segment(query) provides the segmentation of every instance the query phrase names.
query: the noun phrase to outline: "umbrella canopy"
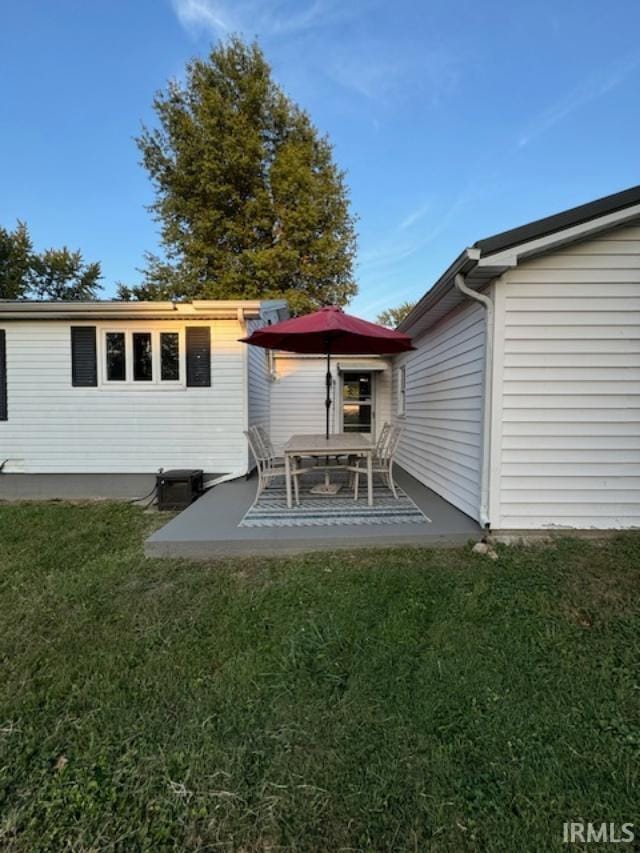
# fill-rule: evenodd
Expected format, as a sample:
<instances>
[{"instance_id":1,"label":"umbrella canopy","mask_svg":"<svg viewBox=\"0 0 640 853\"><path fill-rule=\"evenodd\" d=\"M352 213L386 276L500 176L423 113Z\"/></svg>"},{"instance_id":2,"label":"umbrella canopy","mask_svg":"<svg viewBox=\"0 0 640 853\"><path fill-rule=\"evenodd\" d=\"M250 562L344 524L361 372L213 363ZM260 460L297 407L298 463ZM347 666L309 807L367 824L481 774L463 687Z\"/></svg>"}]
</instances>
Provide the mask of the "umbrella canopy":
<instances>
[{"instance_id":1,"label":"umbrella canopy","mask_svg":"<svg viewBox=\"0 0 640 853\"><path fill-rule=\"evenodd\" d=\"M240 339L245 343L269 349L277 349L304 354L322 354L327 356L326 397L326 436L329 437L329 414L331 403L331 382L330 357L335 354L382 355L394 354L415 349L409 336L347 314L336 306L322 308L313 313L284 321L256 330L248 338Z\"/></svg>"},{"instance_id":2,"label":"umbrella canopy","mask_svg":"<svg viewBox=\"0 0 640 853\"><path fill-rule=\"evenodd\" d=\"M249 337L241 340L246 343L272 349L278 349L305 354L356 354L360 355L373 354L382 355L393 354L414 349L409 336L345 313L340 308L333 306L323 308L310 314L287 320L257 330Z\"/></svg>"}]
</instances>

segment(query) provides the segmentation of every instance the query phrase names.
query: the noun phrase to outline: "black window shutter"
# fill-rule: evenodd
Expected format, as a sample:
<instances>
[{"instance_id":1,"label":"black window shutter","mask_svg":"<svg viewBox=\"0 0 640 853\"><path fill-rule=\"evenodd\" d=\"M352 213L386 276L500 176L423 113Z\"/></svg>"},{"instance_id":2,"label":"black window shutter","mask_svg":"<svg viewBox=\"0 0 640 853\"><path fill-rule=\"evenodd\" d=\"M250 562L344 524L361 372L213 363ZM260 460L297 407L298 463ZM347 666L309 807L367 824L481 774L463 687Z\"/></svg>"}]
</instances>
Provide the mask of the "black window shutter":
<instances>
[{"instance_id":1,"label":"black window shutter","mask_svg":"<svg viewBox=\"0 0 640 853\"><path fill-rule=\"evenodd\" d=\"M0 421L6 421L8 418L7 391L7 379L6 356L6 335L5 330L0 329Z\"/></svg>"},{"instance_id":2,"label":"black window shutter","mask_svg":"<svg viewBox=\"0 0 640 853\"><path fill-rule=\"evenodd\" d=\"M71 326L71 335L72 375L72 386L77 387L97 387L96 326Z\"/></svg>"},{"instance_id":3,"label":"black window shutter","mask_svg":"<svg viewBox=\"0 0 640 853\"><path fill-rule=\"evenodd\" d=\"M207 387L211 385L211 338L210 327L194 326L186 328L186 369L187 387Z\"/></svg>"}]
</instances>

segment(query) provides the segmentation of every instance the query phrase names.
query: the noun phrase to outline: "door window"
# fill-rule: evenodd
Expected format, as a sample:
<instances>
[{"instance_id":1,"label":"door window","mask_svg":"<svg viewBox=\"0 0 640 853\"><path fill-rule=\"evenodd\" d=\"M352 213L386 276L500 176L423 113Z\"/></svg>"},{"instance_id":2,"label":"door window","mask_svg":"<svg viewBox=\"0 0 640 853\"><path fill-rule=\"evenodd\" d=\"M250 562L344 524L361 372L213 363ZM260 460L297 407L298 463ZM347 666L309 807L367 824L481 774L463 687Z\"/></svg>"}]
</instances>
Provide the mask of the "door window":
<instances>
[{"instance_id":1,"label":"door window","mask_svg":"<svg viewBox=\"0 0 640 853\"><path fill-rule=\"evenodd\" d=\"M343 396L342 407L344 432L350 432L371 433L373 421L373 375L369 372L344 372L343 377Z\"/></svg>"}]
</instances>

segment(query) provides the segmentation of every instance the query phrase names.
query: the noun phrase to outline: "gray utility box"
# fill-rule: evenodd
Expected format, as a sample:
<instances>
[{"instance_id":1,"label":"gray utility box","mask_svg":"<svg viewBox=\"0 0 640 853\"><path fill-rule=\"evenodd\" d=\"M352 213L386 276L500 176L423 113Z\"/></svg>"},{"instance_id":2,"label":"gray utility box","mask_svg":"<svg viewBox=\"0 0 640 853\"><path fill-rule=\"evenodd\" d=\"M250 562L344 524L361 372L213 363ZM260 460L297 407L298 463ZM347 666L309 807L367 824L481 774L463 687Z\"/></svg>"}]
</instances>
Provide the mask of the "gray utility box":
<instances>
[{"instance_id":1,"label":"gray utility box","mask_svg":"<svg viewBox=\"0 0 640 853\"><path fill-rule=\"evenodd\" d=\"M176 510L185 509L203 493L203 469L176 469L162 472L156 476L157 502L158 510Z\"/></svg>"}]
</instances>

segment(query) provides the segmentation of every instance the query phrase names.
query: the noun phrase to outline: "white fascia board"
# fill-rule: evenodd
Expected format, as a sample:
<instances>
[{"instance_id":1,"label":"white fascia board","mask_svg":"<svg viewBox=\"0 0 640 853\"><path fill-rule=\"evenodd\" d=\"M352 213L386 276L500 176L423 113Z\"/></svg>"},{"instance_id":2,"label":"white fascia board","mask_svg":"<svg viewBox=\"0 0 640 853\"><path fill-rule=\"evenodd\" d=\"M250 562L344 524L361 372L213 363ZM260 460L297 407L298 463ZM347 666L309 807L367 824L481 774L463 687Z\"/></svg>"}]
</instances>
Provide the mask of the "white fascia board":
<instances>
[{"instance_id":1,"label":"white fascia board","mask_svg":"<svg viewBox=\"0 0 640 853\"><path fill-rule=\"evenodd\" d=\"M379 361L374 361L373 356L366 358L360 358L356 359L352 362L345 362L344 355L337 364L337 369L339 373L350 372L385 372L389 367L389 362L381 360Z\"/></svg>"},{"instance_id":2,"label":"white fascia board","mask_svg":"<svg viewBox=\"0 0 640 853\"><path fill-rule=\"evenodd\" d=\"M54 320L66 319L77 320L120 319L237 319L240 310L246 318L257 318L261 316L263 302L259 301L224 300L197 300L191 303L155 302L118 302L114 301L80 302L50 302L0 301L0 320L11 319L31 319Z\"/></svg>"}]
</instances>

